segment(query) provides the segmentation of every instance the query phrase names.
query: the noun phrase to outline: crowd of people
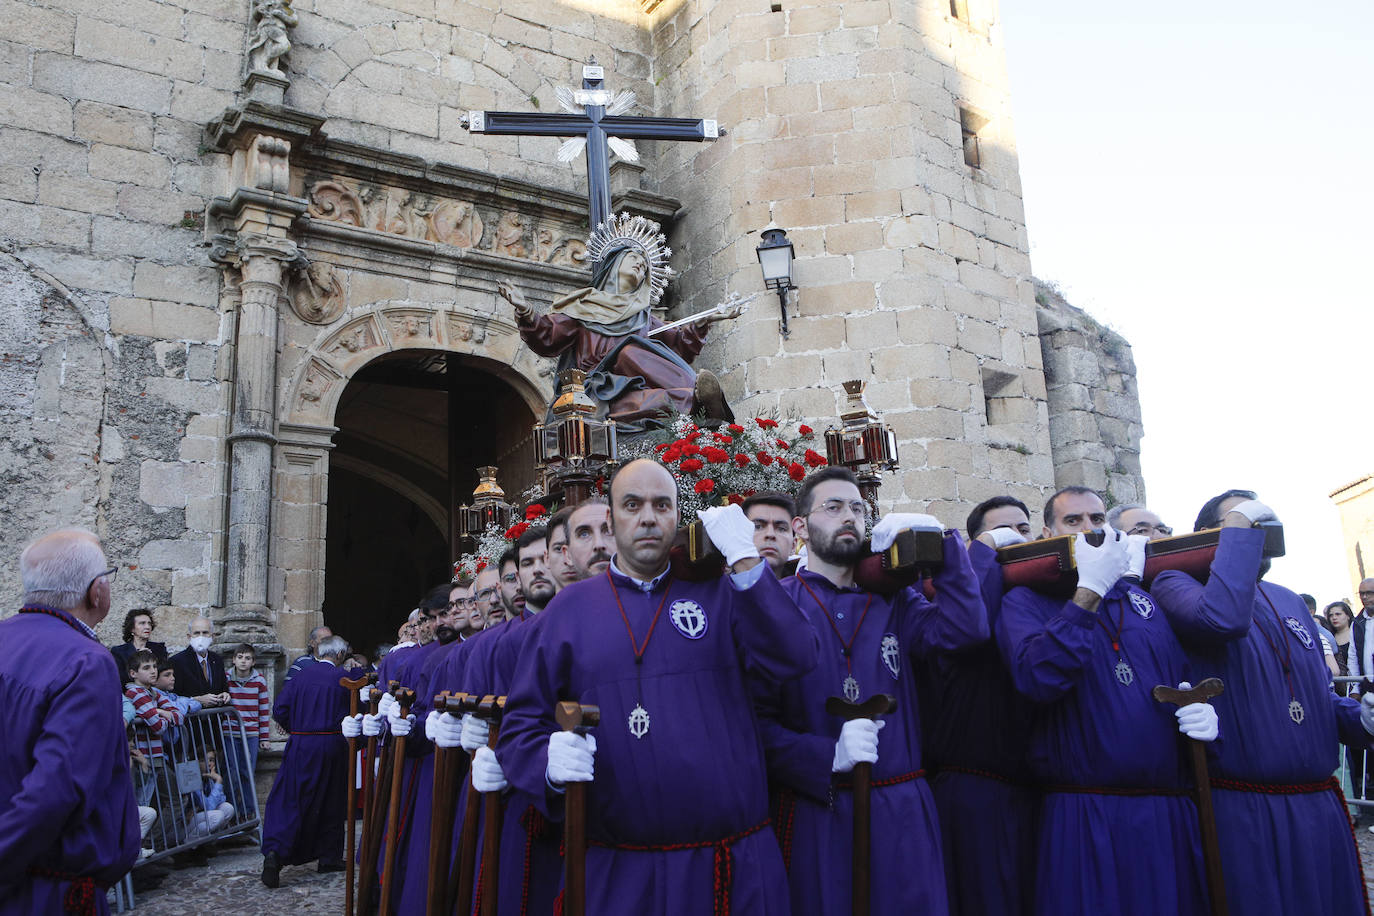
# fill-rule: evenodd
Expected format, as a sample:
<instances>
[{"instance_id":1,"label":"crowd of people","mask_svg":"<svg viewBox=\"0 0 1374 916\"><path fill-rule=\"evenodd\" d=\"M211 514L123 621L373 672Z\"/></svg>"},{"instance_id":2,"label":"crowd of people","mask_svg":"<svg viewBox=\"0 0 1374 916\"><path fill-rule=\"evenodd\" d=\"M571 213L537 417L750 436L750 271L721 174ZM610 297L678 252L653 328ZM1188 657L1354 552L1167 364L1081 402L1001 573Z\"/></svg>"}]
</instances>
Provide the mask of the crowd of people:
<instances>
[{"instance_id":1,"label":"crowd of people","mask_svg":"<svg viewBox=\"0 0 1374 916\"><path fill-rule=\"evenodd\" d=\"M384 884L390 913L424 912L432 873L427 867L435 808L436 750L465 769L464 790L501 798L499 867L475 863L475 893L495 894L500 913L555 913L563 887L561 823L569 785L587 785L586 913L834 914L851 907L855 767L870 768L872 913L1204 914L1222 889L1236 913L1367 913L1360 862L1335 772L1341 745L1363 752L1374 739L1374 704L1333 689L1333 676L1374 673L1374 580L1360 584L1361 616L1339 601L1325 608L1267 580L1262 524L1278 520L1253 492L1228 490L1201 507L1194 530L1221 529L1207 576L1168 570L1143 583L1147 542L1172 532L1146 505L1106 508L1099 494L1079 486L1057 491L1043 507L1041 537L1071 536L1077 581L1068 595L1004 585L998 551L1033 536L1030 508L1008 495L979 504L960 533L927 514L891 513L874 520L852 474L836 467L811 473L793 497L769 493L700 514L722 567L706 576L671 556L679 519L674 478L658 463L639 459L617 469L606 498L592 498L524 531L496 562L431 589L400 627L396 645L377 661L378 712L353 714L341 680L372 668L339 637L321 632L279 692L272 716L291 737L263 814L263 883L279 887L284 866L316 862L321 872L343 868L350 738L378 738L382 760L402 737L400 811L381 843L397 852L385 883L379 855L358 864L374 875L360 912L378 905ZM1 623L0 698L23 710L0 760L0 791L13 795L0 826L65 823L84 804L83 836L52 833L20 849L1 831L0 890L41 904L120 875L137 853L139 811L130 792L75 798L58 786L80 775L96 788L129 777L124 737L91 724L79 774L22 764L15 751L68 766L69 741L45 747L51 728L18 692L105 704L94 688L114 685L90 652L91 628L108 611L110 571L90 534L65 530L34 542L21 559L26 612ZM126 626L127 699L150 732L178 728L183 709L160 686L152 620L132 615ZM910 528L941 531L941 558L929 580L886 592L856 576L867 549L881 553ZM228 674L209 650L210 621L195 620L171 682L200 704L237 702ZM1224 885L1207 883L1188 743L1206 745ZM207 831L226 810L242 763L208 779L196 809ZM439 691L506 698L501 720L431 708ZM566 699L600 708L596 728L563 730L553 712ZM262 724L266 698L247 689L253 658L236 651L233 670ZM36 652L88 673L78 684L30 661ZM441 838L441 861L453 863L462 838L462 817ZM1221 695L1195 697L1192 685L1217 676ZM415 691L408 710L386 686L392 682ZM1157 685L1178 689L1176 704L1155 701ZM98 779L90 762L110 750Z\"/></svg>"}]
</instances>

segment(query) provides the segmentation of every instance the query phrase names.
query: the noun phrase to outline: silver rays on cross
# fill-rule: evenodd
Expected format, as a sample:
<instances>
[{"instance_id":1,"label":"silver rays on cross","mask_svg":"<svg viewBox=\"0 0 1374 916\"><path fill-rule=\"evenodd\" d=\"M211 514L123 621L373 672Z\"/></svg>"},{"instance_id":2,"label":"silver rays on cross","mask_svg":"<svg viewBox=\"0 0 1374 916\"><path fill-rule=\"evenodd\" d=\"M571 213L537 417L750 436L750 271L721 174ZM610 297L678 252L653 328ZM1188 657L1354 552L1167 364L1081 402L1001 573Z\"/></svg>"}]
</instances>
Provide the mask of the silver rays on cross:
<instances>
[{"instance_id":1,"label":"silver rays on cross","mask_svg":"<svg viewBox=\"0 0 1374 916\"><path fill-rule=\"evenodd\" d=\"M555 87L555 94L561 108L569 114L585 114L585 105L604 105L606 115L614 116L628 113L636 107L637 101L636 94L630 90L621 90L618 94L605 89L576 89L561 85ZM606 138L609 149L623 160L630 162L639 162L639 155L633 140L609 136ZM556 156L560 162L571 162L584 152L587 140L584 135L564 141L559 148Z\"/></svg>"}]
</instances>

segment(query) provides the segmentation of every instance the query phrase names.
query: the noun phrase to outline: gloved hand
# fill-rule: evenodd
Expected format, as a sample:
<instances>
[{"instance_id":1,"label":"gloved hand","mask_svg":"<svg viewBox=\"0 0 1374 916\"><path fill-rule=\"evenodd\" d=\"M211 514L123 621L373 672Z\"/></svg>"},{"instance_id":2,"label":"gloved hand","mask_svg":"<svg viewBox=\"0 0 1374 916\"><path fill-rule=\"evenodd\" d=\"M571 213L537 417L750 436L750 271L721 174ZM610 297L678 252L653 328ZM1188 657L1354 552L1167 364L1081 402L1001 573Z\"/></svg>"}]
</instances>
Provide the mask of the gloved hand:
<instances>
[{"instance_id":1,"label":"gloved hand","mask_svg":"<svg viewBox=\"0 0 1374 916\"><path fill-rule=\"evenodd\" d=\"M982 532L977 539L996 549L1015 544L1027 542L1027 538L1013 528L1002 526Z\"/></svg>"},{"instance_id":2,"label":"gloved hand","mask_svg":"<svg viewBox=\"0 0 1374 916\"><path fill-rule=\"evenodd\" d=\"M397 713L388 716L387 720L390 731L396 737L404 737L408 736L417 718L412 714L408 714L403 718Z\"/></svg>"},{"instance_id":3,"label":"gloved hand","mask_svg":"<svg viewBox=\"0 0 1374 916\"><path fill-rule=\"evenodd\" d=\"M1126 539L1121 533L1108 525L1104 527L1105 537L1101 546L1090 545L1082 533L1077 536L1075 546L1075 557L1078 574L1078 587L1087 589L1103 597L1126 572L1129 564Z\"/></svg>"},{"instance_id":4,"label":"gloved hand","mask_svg":"<svg viewBox=\"0 0 1374 916\"><path fill-rule=\"evenodd\" d=\"M1138 579L1143 579L1146 557L1146 546L1149 541L1148 537L1141 535L1126 535L1126 547L1128 558L1128 565L1125 575L1134 577Z\"/></svg>"},{"instance_id":5,"label":"gloved hand","mask_svg":"<svg viewBox=\"0 0 1374 916\"><path fill-rule=\"evenodd\" d=\"M461 744L466 751L473 752L482 747L487 746L489 738L489 723L485 720L474 716L470 713L465 713L462 718L461 725Z\"/></svg>"},{"instance_id":6,"label":"gloved hand","mask_svg":"<svg viewBox=\"0 0 1374 916\"><path fill-rule=\"evenodd\" d=\"M1374 693L1366 693L1361 697L1360 717L1361 723L1367 733L1374 735Z\"/></svg>"},{"instance_id":7,"label":"gloved hand","mask_svg":"<svg viewBox=\"0 0 1374 916\"><path fill-rule=\"evenodd\" d=\"M431 740L438 747L449 749L461 746L462 722L458 717L443 712L434 721Z\"/></svg>"},{"instance_id":8,"label":"gloved hand","mask_svg":"<svg viewBox=\"0 0 1374 916\"><path fill-rule=\"evenodd\" d=\"M504 790L508 785L503 770L498 761L494 752L489 747L481 747L476 751L471 764L472 785L474 790L480 793L499 792Z\"/></svg>"},{"instance_id":9,"label":"gloved hand","mask_svg":"<svg viewBox=\"0 0 1374 916\"><path fill-rule=\"evenodd\" d=\"M358 738L362 732L362 713L355 716L345 716L341 723L341 732L345 738Z\"/></svg>"},{"instance_id":10,"label":"gloved hand","mask_svg":"<svg viewBox=\"0 0 1374 916\"><path fill-rule=\"evenodd\" d=\"M363 714L362 729L363 736L371 738L380 736L387 721L380 713L376 715L368 714Z\"/></svg>"},{"instance_id":11,"label":"gloved hand","mask_svg":"<svg viewBox=\"0 0 1374 916\"><path fill-rule=\"evenodd\" d=\"M1227 515L1233 512L1244 516L1252 526L1257 523L1264 521L1278 521L1277 516L1271 508L1257 500L1246 500L1233 507L1228 511Z\"/></svg>"},{"instance_id":12,"label":"gloved hand","mask_svg":"<svg viewBox=\"0 0 1374 916\"><path fill-rule=\"evenodd\" d=\"M387 718L399 709L399 705L393 696L388 692L384 692L379 702L378 711L378 715Z\"/></svg>"},{"instance_id":13,"label":"gloved hand","mask_svg":"<svg viewBox=\"0 0 1374 916\"><path fill-rule=\"evenodd\" d=\"M425 720L424 733L427 740L433 742L435 724L438 718L442 714L436 709L429 712Z\"/></svg>"},{"instance_id":14,"label":"gloved hand","mask_svg":"<svg viewBox=\"0 0 1374 916\"><path fill-rule=\"evenodd\" d=\"M1218 718L1215 710L1208 702L1187 704L1178 708L1175 713L1181 733L1190 738L1204 742L1213 742L1218 736ZM1191 684L1185 681L1178 685L1181 690L1191 689Z\"/></svg>"},{"instance_id":15,"label":"gloved hand","mask_svg":"<svg viewBox=\"0 0 1374 916\"><path fill-rule=\"evenodd\" d=\"M361 704L365 705L369 704L372 693L375 688L370 685L365 685L359 689L359 696Z\"/></svg>"},{"instance_id":16,"label":"gloved hand","mask_svg":"<svg viewBox=\"0 0 1374 916\"><path fill-rule=\"evenodd\" d=\"M546 777L551 786L560 787L569 782L591 782L594 777L594 759L596 744L594 736L561 731L550 734Z\"/></svg>"},{"instance_id":17,"label":"gloved hand","mask_svg":"<svg viewBox=\"0 0 1374 916\"><path fill-rule=\"evenodd\" d=\"M881 518L873 527L871 534L871 547L876 552L886 551L891 545L900 531L910 529L926 529L943 530L942 523L932 515L915 513L889 513Z\"/></svg>"},{"instance_id":18,"label":"gloved hand","mask_svg":"<svg viewBox=\"0 0 1374 916\"><path fill-rule=\"evenodd\" d=\"M878 733L886 724L883 720L861 719L854 719L845 722L836 745L832 772L841 773L851 772L856 764L861 762L874 763L878 760Z\"/></svg>"},{"instance_id":19,"label":"gloved hand","mask_svg":"<svg viewBox=\"0 0 1374 916\"><path fill-rule=\"evenodd\" d=\"M757 558L759 554L754 542L754 526L737 504L698 510L697 514L703 525L710 540L725 558L727 565L733 566L742 559Z\"/></svg>"}]
</instances>

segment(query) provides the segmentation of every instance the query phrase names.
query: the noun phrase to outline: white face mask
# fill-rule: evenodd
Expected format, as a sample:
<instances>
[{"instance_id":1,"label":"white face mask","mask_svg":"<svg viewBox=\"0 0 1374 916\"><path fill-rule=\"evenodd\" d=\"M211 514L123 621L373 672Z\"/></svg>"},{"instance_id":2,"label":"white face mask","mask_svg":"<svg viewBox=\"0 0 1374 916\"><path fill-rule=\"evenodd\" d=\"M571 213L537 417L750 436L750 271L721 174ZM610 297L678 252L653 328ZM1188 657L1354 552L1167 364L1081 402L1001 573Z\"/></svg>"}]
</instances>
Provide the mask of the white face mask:
<instances>
[{"instance_id":1,"label":"white face mask","mask_svg":"<svg viewBox=\"0 0 1374 916\"><path fill-rule=\"evenodd\" d=\"M199 654L206 654L212 643L212 638L207 636L198 636L190 639L190 646Z\"/></svg>"}]
</instances>

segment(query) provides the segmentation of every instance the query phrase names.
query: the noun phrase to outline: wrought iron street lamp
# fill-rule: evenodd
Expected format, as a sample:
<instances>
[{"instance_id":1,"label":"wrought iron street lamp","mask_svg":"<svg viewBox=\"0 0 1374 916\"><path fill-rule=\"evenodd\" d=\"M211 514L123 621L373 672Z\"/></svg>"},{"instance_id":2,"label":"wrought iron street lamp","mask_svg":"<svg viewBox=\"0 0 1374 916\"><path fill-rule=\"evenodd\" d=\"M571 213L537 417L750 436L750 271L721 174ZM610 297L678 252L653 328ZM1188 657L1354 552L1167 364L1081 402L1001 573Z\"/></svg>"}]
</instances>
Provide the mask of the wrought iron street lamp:
<instances>
[{"instance_id":1,"label":"wrought iron street lamp","mask_svg":"<svg viewBox=\"0 0 1374 916\"><path fill-rule=\"evenodd\" d=\"M775 227L771 227L762 231L761 240L756 249L766 287L777 291L780 300L781 334L784 339L788 337L787 299L789 291L796 288L792 283L792 269L794 254L793 243L787 239L785 230Z\"/></svg>"}]
</instances>

